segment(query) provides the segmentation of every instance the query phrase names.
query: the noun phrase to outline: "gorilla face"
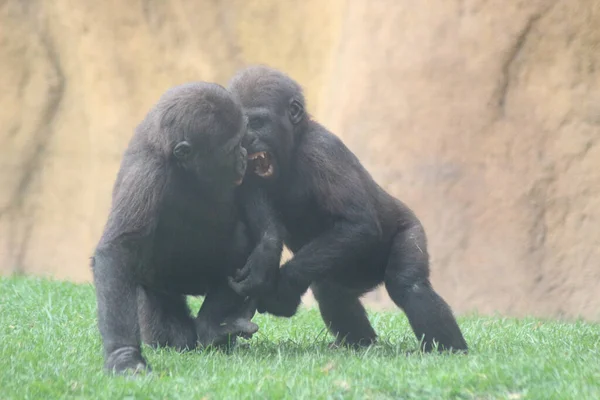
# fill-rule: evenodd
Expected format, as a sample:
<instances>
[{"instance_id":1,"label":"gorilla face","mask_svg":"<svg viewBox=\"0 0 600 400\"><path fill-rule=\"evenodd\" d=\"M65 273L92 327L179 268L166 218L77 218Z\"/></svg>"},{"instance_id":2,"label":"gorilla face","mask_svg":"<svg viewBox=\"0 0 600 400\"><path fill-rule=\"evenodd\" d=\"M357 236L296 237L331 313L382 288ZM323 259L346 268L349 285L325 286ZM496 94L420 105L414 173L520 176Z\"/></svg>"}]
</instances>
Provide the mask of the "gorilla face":
<instances>
[{"instance_id":1,"label":"gorilla face","mask_svg":"<svg viewBox=\"0 0 600 400\"><path fill-rule=\"evenodd\" d=\"M279 173L279 167L287 155L281 144L286 137L290 137L290 134L278 116L273 114L270 109L262 108L247 110L248 122L247 133L244 139L244 146L248 149L249 172L253 173L258 176L265 179L273 179L277 177Z\"/></svg>"},{"instance_id":2,"label":"gorilla face","mask_svg":"<svg viewBox=\"0 0 600 400\"><path fill-rule=\"evenodd\" d=\"M229 90L240 103L248 119L247 124L247 133L243 143L249 154L249 165L248 172L264 180L274 181L286 174L293 156L293 151L305 127L304 98L301 87L297 83L281 72L262 66L254 66L246 69L234 77L229 84Z\"/></svg>"},{"instance_id":3,"label":"gorilla face","mask_svg":"<svg viewBox=\"0 0 600 400\"><path fill-rule=\"evenodd\" d=\"M276 179L287 169L295 143L296 135L296 125L303 120L304 108L300 102L293 97L288 100L289 106L281 113L281 104L273 104L269 107L257 107L245 109L248 120L247 133L244 139L244 147L248 149L249 172L265 179Z\"/></svg>"},{"instance_id":4,"label":"gorilla face","mask_svg":"<svg viewBox=\"0 0 600 400\"><path fill-rule=\"evenodd\" d=\"M247 165L247 152L242 146L242 139L245 131L241 130L225 143L215 148L199 148L188 141L181 141L173 148L173 154L178 161L180 167L192 174L200 181L216 183L221 183L226 186L230 184L238 185L242 183Z\"/></svg>"},{"instance_id":5,"label":"gorilla face","mask_svg":"<svg viewBox=\"0 0 600 400\"><path fill-rule=\"evenodd\" d=\"M166 111L163 120L163 128L173 130L176 126L178 130L177 137L183 139L174 143L172 153L178 166L202 182L226 186L237 185L241 184L246 171L247 161L247 152L242 146L242 140L246 131L246 120L239 105L231 98L220 93L200 104L190 104L190 100L184 96L174 101L177 106Z\"/></svg>"}]
</instances>

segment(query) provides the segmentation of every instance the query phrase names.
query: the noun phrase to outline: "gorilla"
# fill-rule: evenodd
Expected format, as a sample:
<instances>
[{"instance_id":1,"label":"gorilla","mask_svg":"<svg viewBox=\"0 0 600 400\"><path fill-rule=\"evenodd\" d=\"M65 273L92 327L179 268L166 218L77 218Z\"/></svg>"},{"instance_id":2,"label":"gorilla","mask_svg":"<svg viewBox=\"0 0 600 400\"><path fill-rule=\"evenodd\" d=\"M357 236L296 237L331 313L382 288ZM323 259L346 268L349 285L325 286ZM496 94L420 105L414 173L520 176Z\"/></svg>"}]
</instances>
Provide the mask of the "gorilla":
<instances>
[{"instance_id":1,"label":"gorilla","mask_svg":"<svg viewBox=\"0 0 600 400\"><path fill-rule=\"evenodd\" d=\"M246 130L246 120L240 106L224 88L216 84L197 82L177 86L165 92L137 128L124 154L113 190L111 208L107 222L91 261L97 297L98 323L103 342L106 369L117 372L137 372L150 369L141 353L141 341L153 346L170 346L180 350L231 343L237 336L250 337L259 329L251 320L256 308L254 302L234 292L228 285L227 277L243 267L248 258L256 264L271 264L278 268L281 249L270 245L268 227L262 228L271 217L260 212L269 212L268 203L261 203L261 193L247 190L238 193L247 165L247 154L241 143ZM205 300L196 318L190 315L185 295L206 295ZM249 227L240 213L239 203L261 206L249 211L255 224ZM266 243L259 242L265 236Z\"/></svg>"},{"instance_id":2,"label":"gorilla","mask_svg":"<svg viewBox=\"0 0 600 400\"><path fill-rule=\"evenodd\" d=\"M336 339L335 343L355 346L372 344L377 337L358 298L383 283L394 303L404 311L423 351L440 350L467 352L467 344L449 306L434 290L429 279L429 260L424 229L418 218L406 205L383 190L339 138L311 118L305 111L305 102L302 89L296 82L281 72L265 66L252 66L238 72L231 80L228 88L241 104L248 119L248 130L243 144L250 154L245 184L265 188L285 231L285 243L295 255L278 272L275 289L258 291L267 266L251 271L243 270L229 278L230 286L240 294L255 293L258 297L258 311L288 317L294 315L304 293L311 287L326 325Z\"/></svg>"}]
</instances>

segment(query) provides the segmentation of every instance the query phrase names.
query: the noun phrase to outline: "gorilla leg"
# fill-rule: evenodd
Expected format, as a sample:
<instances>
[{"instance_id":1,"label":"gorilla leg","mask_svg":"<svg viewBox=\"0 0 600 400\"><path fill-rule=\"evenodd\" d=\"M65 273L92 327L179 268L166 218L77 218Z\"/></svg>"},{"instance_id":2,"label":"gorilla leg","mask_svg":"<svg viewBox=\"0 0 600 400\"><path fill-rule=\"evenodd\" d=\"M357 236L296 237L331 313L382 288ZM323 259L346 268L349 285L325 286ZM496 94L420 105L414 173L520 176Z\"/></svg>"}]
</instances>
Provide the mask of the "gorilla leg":
<instances>
[{"instance_id":1,"label":"gorilla leg","mask_svg":"<svg viewBox=\"0 0 600 400\"><path fill-rule=\"evenodd\" d=\"M429 273L428 258L425 233L421 225L417 223L408 228L397 233L393 242L386 270L385 281L386 288L390 296L397 305L403 309L415 334L419 340L423 337L422 348L426 351L431 351L434 346L434 341L439 344L438 349L442 350L467 351L467 345L449 306L433 289L429 280Z\"/></svg>"},{"instance_id":2,"label":"gorilla leg","mask_svg":"<svg viewBox=\"0 0 600 400\"><path fill-rule=\"evenodd\" d=\"M344 344L352 346L367 346L373 343L376 338L376 334L371 325L367 317L366 311L359 299L359 295L334 283L326 281L317 281L311 287L315 298L318 302L321 315L329 331L336 337L335 344Z\"/></svg>"},{"instance_id":3,"label":"gorilla leg","mask_svg":"<svg viewBox=\"0 0 600 400\"><path fill-rule=\"evenodd\" d=\"M140 288L138 295L138 312L140 321L141 335L143 342L154 347L164 347L169 346L179 350L191 349L195 348L197 341L195 326L186 302L186 297L182 295L177 295L161 293L145 288Z\"/></svg>"},{"instance_id":4,"label":"gorilla leg","mask_svg":"<svg viewBox=\"0 0 600 400\"><path fill-rule=\"evenodd\" d=\"M258 325L250 321L256 310L255 300L245 299L238 295L225 282L209 292L206 296L196 319L196 328L199 344L203 347L214 346L231 345L235 344L237 337L240 336L247 338L251 338L254 333L258 331Z\"/></svg>"},{"instance_id":5,"label":"gorilla leg","mask_svg":"<svg viewBox=\"0 0 600 400\"><path fill-rule=\"evenodd\" d=\"M249 339L258 330L258 326L251 321L256 311L256 302L238 294L229 286L227 281L223 280L220 284L214 284L205 297L195 322L199 344L203 347L216 346L231 346L236 343L238 335ZM254 243L251 238L245 223L238 221L234 233L227 265L235 267L243 267L252 251ZM232 269L228 274L232 274L236 271Z\"/></svg>"}]
</instances>

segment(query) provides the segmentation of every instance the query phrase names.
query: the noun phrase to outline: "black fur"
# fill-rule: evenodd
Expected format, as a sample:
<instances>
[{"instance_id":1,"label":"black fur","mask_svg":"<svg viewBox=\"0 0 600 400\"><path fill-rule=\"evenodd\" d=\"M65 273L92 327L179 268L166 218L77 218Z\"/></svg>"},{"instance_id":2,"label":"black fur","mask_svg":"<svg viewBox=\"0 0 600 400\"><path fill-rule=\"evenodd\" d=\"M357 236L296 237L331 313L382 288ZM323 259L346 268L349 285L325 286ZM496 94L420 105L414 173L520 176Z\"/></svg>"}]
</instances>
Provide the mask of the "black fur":
<instances>
[{"instance_id":1,"label":"black fur","mask_svg":"<svg viewBox=\"0 0 600 400\"><path fill-rule=\"evenodd\" d=\"M283 228L275 215L272 203L265 192L258 186L244 183L240 189L239 206L244 212L243 214L252 242L257 244L242 270L237 270L234 276L228 278L230 286L240 295L257 298L274 290L278 273L283 247Z\"/></svg>"},{"instance_id":2,"label":"black fur","mask_svg":"<svg viewBox=\"0 0 600 400\"><path fill-rule=\"evenodd\" d=\"M254 302L236 294L227 283L227 278L244 265L260 231L256 228L248 232L238 213L236 186L246 170L246 151L240 144L246 128L246 121L239 106L223 87L207 83L192 83L175 87L167 91L139 125L125 152L113 191L112 207L102 236L92 258L92 268L97 295L99 326L104 346L106 368L119 372L148 368L139 348L141 340L153 346L170 346L180 349L192 349L199 343L203 346L218 345L238 336L250 337L259 327L250 321L255 311ZM197 318L191 318L184 295L207 295ZM255 262L267 251L262 246L254 256ZM245 198L252 199L252 192L244 191ZM253 214L258 220L263 206Z\"/></svg>"},{"instance_id":3,"label":"black fur","mask_svg":"<svg viewBox=\"0 0 600 400\"><path fill-rule=\"evenodd\" d=\"M300 86L280 71L256 65L240 72L230 81L229 90L239 99L248 118L248 131L244 144L250 154L266 150L271 155L274 172L270 178L262 178L247 170L247 185L257 184L267 189L287 233L286 243L295 256L281 268L275 292L259 298L259 310L282 316L292 316L301 302L301 297L311 285L325 323L339 342L355 345L370 344L377 338L358 297L383 283L394 302L404 310L416 335L422 342L423 349L430 352L438 342L439 350L467 351L467 345L449 306L433 289L429 280L429 264L425 231L417 217L407 206L384 191L372 178L352 152L335 136L304 113L305 100Z\"/></svg>"}]
</instances>

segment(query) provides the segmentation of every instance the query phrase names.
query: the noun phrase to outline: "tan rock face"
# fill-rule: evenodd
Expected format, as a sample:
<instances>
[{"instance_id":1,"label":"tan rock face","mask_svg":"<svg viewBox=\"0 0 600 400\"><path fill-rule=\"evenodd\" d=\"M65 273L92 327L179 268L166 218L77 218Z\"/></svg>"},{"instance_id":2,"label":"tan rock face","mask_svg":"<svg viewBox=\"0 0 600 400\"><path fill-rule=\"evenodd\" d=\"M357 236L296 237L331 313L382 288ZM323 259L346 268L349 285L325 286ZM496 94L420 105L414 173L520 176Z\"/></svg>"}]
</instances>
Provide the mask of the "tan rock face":
<instances>
[{"instance_id":1,"label":"tan rock face","mask_svg":"<svg viewBox=\"0 0 600 400\"><path fill-rule=\"evenodd\" d=\"M428 230L434 285L458 312L581 316L600 319L600 210L600 3L596 0L493 0L404 2L353 0L287 2L230 0L204 3L190 1L28 2L9 0L0 3L0 270L54 275L79 281L91 278L87 260L103 228L121 155L137 123L166 88L186 81L207 80L224 84L237 68L249 63L263 62L284 70L305 86L311 112L348 143L382 186L414 208ZM368 297L390 304L386 294L376 293Z\"/></svg>"}]
</instances>

